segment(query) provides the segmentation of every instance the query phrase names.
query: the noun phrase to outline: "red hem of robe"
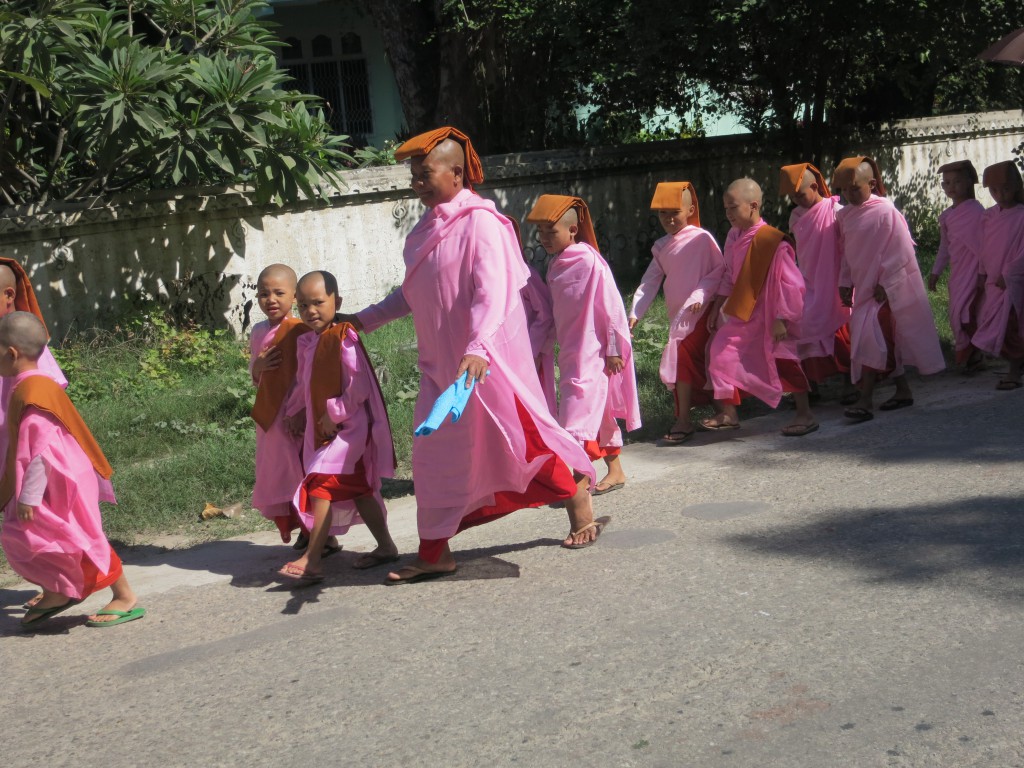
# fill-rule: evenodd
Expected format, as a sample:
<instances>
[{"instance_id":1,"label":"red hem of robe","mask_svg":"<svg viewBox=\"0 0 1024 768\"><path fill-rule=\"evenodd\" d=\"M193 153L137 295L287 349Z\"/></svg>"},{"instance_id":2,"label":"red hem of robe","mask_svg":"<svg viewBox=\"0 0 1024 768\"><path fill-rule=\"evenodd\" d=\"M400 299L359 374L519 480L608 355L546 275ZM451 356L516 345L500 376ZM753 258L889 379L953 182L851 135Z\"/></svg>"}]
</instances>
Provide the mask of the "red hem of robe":
<instances>
[{"instance_id":1,"label":"red hem of robe","mask_svg":"<svg viewBox=\"0 0 1024 768\"><path fill-rule=\"evenodd\" d=\"M880 306L877 318L886 346L886 367L883 371L866 365L862 368L867 371L872 371L878 374L878 378L883 379L889 376L896 368L895 351L895 321L889 304L885 303Z\"/></svg>"},{"instance_id":2,"label":"red hem of robe","mask_svg":"<svg viewBox=\"0 0 1024 768\"><path fill-rule=\"evenodd\" d=\"M835 332L833 355L825 357L811 357L802 361L804 372L808 380L819 384L831 377L840 374L849 374L851 366L851 340L848 325L844 324Z\"/></svg>"},{"instance_id":3,"label":"red hem of robe","mask_svg":"<svg viewBox=\"0 0 1024 768\"><path fill-rule=\"evenodd\" d=\"M710 309L704 312L691 333L685 338L678 342L676 380L689 384L691 388L691 406L711 405L714 400L712 391L707 388L707 348L711 333L707 327L707 315ZM674 393L675 403L675 417L679 417L679 402Z\"/></svg>"},{"instance_id":4,"label":"red hem of robe","mask_svg":"<svg viewBox=\"0 0 1024 768\"><path fill-rule=\"evenodd\" d=\"M494 503L477 509L467 514L460 523L456 534L472 527L490 522L520 509L543 506L552 502L565 500L575 495L577 486L570 469L545 444L529 413L516 397L516 409L524 432L526 447L525 461L530 462L539 456L547 454L548 458L523 492L503 491L494 493ZM442 555L449 539L421 539L418 555L421 560L428 563L436 563Z\"/></svg>"},{"instance_id":5,"label":"red hem of robe","mask_svg":"<svg viewBox=\"0 0 1024 768\"><path fill-rule=\"evenodd\" d=\"M123 573L123 563L111 546L110 551L110 563L106 572L101 574L96 566L86 555L82 555L81 564L83 583L83 592L82 599L98 591L109 587L117 581Z\"/></svg>"},{"instance_id":6,"label":"red hem of robe","mask_svg":"<svg viewBox=\"0 0 1024 768\"><path fill-rule=\"evenodd\" d=\"M611 456L618 456L621 452L621 446L600 446L596 440L588 440L584 442L582 447L592 461L596 461Z\"/></svg>"},{"instance_id":7,"label":"red hem of robe","mask_svg":"<svg viewBox=\"0 0 1024 768\"><path fill-rule=\"evenodd\" d=\"M368 485L361 458L356 466L356 472L349 474L329 474L313 473L307 476L300 489L300 507L302 511L309 511L309 499L323 499L333 502L347 501L373 494L373 489Z\"/></svg>"}]
</instances>

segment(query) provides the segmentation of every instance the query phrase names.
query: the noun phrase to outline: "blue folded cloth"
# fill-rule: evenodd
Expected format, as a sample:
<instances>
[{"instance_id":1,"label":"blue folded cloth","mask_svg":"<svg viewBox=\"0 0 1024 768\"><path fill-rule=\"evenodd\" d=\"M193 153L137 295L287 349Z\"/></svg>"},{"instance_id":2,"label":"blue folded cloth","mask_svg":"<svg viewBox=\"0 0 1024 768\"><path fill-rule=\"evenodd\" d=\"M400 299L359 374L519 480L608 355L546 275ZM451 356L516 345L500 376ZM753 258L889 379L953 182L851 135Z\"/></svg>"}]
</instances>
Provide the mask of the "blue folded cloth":
<instances>
[{"instance_id":1,"label":"blue folded cloth","mask_svg":"<svg viewBox=\"0 0 1024 768\"><path fill-rule=\"evenodd\" d=\"M437 398L426 420L417 427L414 433L415 436L428 436L438 429L444 422L447 416L452 415L451 423L458 421L465 409L476 383L475 379L471 380L470 387L465 387L468 376L468 371L463 374Z\"/></svg>"}]
</instances>

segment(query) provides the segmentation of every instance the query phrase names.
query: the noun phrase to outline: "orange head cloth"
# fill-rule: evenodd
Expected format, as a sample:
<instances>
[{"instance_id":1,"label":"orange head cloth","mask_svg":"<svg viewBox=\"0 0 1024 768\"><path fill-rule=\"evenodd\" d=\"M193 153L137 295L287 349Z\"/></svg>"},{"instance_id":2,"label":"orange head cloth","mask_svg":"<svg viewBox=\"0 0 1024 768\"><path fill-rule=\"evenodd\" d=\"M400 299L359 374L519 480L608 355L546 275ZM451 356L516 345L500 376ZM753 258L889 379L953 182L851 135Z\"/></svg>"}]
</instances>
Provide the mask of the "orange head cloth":
<instances>
[{"instance_id":1,"label":"orange head cloth","mask_svg":"<svg viewBox=\"0 0 1024 768\"><path fill-rule=\"evenodd\" d=\"M0 265L6 266L11 269L14 274L16 283L15 310L29 312L36 316L43 324L45 329L45 321L42 316L35 294L24 268L15 260L5 257L0 257Z\"/></svg>"},{"instance_id":2,"label":"orange head cloth","mask_svg":"<svg viewBox=\"0 0 1024 768\"><path fill-rule=\"evenodd\" d=\"M782 166L779 187L779 194L790 196L799 191L806 171L810 171L814 175L819 194L825 198L832 197L828 186L820 171L813 165L809 163Z\"/></svg>"},{"instance_id":3,"label":"orange head cloth","mask_svg":"<svg viewBox=\"0 0 1024 768\"><path fill-rule=\"evenodd\" d=\"M851 181L860 165L866 162L871 166L874 180L876 184L874 193L880 197L885 197L887 193L877 163L873 158L865 156L845 158L835 169L832 180L832 187L840 189Z\"/></svg>"},{"instance_id":4,"label":"orange head cloth","mask_svg":"<svg viewBox=\"0 0 1024 768\"><path fill-rule=\"evenodd\" d=\"M696 190L691 182L659 182L656 187L650 206L651 210L679 210L684 208L683 201L683 193L689 189L690 199L694 209L694 215L687 221L688 225L700 227L699 207Z\"/></svg>"},{"instance_id":5,"label":"orange head cloth","mask_svg":"<svg viewBox=\"0 0 1024 768\"><path fill-rule=\"evenodd\" d=\"M970 160L961 160L941 165L938 170L939 173L952 172L959 172L965 174L972 184L976 184L980 181L977 171Z\"/></svg>"},{"instance_id":6,"label":"orange head cloth","mask_svg":"<svg viewBox=\"0 0 1024 768\"><path fill-rule=\"evenodd\" d=\"M1013 161L1004 161L984 168L982 182L984 187L999 186L1015 183L1017 191L1015 198L1018 203L1024 203L1024 187L1019 169Z\"/></svg>"},{"instance_id":7,"label":"orange head cloth","mask_svg":"<svg viewBox=\"0 0 1024 768\"><path fill-rule=\"evenodd\" d=\"M526 218L527 222L536 224L545 223L555 224L571 209L575 209L579 218L577 242L586 242L596 250L600 251L587 205L581 198L571 196L546 194L541 196Z\"/></svg>"},{"instance_id":8,"label":"orange head cloth","mask_svg":"<svg viewBox=\"0 0 1024 768\"><path fill-rule=\"evenodd\" d=\"M469 136L452 127L444 127L426 132L409 139L396 149L395 157L398 162L411 157L427 155L440 143L449 137L463 146L466 160L465 176L468 186L480 184L484 179L482 164L479 156L473 148Z\"/></svg>"}]
</instances>

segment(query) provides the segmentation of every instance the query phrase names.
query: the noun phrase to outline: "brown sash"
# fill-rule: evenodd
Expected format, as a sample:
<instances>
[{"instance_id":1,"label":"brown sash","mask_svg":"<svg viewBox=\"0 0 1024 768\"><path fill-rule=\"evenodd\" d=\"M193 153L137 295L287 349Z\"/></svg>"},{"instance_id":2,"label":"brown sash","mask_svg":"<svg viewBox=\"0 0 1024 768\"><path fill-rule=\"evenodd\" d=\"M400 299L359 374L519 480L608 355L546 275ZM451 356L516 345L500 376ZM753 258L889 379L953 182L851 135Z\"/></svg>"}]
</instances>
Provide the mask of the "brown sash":
<instances>
[{"instance_id":1,"label":"brown sash","mask_svg":"<svg viewBox=\"0 0 1024 768\"><path fill-rule=\"evenodd\" d=\"M281 361L277 369L267 370L261 375L251 416L256 423L265 431L270 429L295 378L297 370L297 338L311 330L297 318L287 317L278 325L271 347L281 349Z\"/></svg>"},{"instance_id":2,"label":"brown sash","mask_svg":"<svg viewBox=\"0 0 1024 768\"><path fill-rule=\"evenodd\" d=\"M30 406L49 413L59 420L75 439L90 460L97 473L107 480L112 476L113 471L90 431L61 386L46 375L34 375L23 380L12 392L8 410L8 446L4 474L0 482L0 508L4 507L14 497L19 428L25 409Z\"/></svg>"},{"instance_id":3,"label":"brown sash","mask_svg":"<svg viewBox=\"0 0 1024 768\"><path fill-rule=\"evenodd\" d=\"M768 274L776 251L782 241L790 238L776 228L766 225L760 228L755 234L740 271L735 281L733 290L723 309L725 313L744 321L749 320Z\"/></svg>"}]
</instances>

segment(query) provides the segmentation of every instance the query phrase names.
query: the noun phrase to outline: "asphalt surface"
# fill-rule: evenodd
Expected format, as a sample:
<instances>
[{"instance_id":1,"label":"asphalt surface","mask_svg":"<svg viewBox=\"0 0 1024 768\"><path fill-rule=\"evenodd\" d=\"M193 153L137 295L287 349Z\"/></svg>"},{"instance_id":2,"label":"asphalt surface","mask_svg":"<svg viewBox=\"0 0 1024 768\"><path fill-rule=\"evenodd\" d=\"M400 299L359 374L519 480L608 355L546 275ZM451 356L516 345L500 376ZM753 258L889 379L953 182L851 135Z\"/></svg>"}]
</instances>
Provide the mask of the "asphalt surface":
<instances>
[{"instance_id":1,"label":"asphalt surface","mask_svg":"<svg viewBox=\"0 0 1024 768\"><path fill-rule=\"evenodd\" d=\"M269 532L178 551L144 548L123 552L131 581L150 614L141 621L103 630L85 627L85 614L107 600L100 594L31 635L19 630L20 604L34 592L27 584L0 591L0 660L6 680L0 703L0 763L4 766L442 766L986 766L1024 766L1024 549L1023 515L1024 391L996 392L997 371L968 378L952 373L914 382L916 405L848 425L834 401L816 407L822 429L801 439L777 433L792 415L785 410L749 420L737 431L699 435L685 446L630 445L622 457L630 478L624 489L594 500L597 513L614 519L595 547L573 552L557 547L568 526L563 510L526 510L456 537L459 572L447 579L393 588L380 584L386 570L354 571L354 553L371 548L364 530L349 535L343 552L325 561L329 578L320 585L295 591L277 583L272 572L295 553ZM411 557L416 547L414 503L410 497L389 504L398 546Z\"/></svg>"}]
</instances>

